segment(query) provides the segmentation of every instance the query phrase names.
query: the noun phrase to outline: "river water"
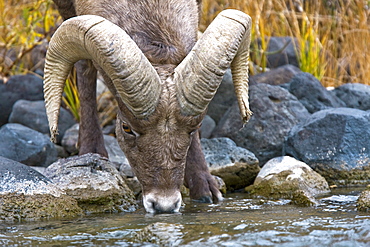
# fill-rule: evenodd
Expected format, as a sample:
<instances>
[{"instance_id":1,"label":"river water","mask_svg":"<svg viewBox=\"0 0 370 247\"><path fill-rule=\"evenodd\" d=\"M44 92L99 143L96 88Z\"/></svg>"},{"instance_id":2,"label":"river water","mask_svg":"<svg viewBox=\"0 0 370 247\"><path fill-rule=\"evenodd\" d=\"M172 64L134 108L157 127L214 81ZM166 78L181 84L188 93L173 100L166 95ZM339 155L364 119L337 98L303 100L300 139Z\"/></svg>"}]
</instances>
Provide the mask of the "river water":
<instances>
[{"instance_id":1,"label":"river water","mask_svg":"<svg viewBox=\"0 0 370 247\"><path fill-rule=\"evenodd\" d=\"M365 246L370 246L370 213L357 212L356 207L356 201L362 188L336 189L318 200L319 204L314 207L300 207L289 204L289 200L280 200L276 201L248 198L246 194L238 193L227 195L224 202L220 204L204 204L191 202L185 198L186 204L181 214L172 214L148 215L142 209L129 213L94 215L71 220L47 221L10 224L1 224L0 231L0 246L145 246L285 246L334 246L338 247Z\"/></svg>"}]
</instances>

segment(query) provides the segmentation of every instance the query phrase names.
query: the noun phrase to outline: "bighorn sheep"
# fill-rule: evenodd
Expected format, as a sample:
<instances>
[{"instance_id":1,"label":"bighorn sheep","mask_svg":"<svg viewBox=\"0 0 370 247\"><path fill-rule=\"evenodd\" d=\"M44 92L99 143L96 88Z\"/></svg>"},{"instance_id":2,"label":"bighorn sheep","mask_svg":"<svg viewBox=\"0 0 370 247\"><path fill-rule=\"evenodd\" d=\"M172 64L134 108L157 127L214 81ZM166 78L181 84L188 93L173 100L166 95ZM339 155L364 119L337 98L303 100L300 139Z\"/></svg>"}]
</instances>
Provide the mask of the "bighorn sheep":
<instances>
[{"instance_id":1,"label":"bighorn sheep","mask_svg":"<svg viewBox=\"0 0 370 247\"><path fill-rule=\"evenodd\" d=\"M149 212L178 212L182 201L180 191L182 183L189 187L191 198L208 202L217 201L223 198L213 178L210 174L201 149L198 131L207 108L217 89L226 70L231 66L236 92L243 120L247 121L251 114L248 101L248 66L251 20L249 16L237 10L226 10L219 14L197 42L198 20L198 6L196 0L147 0L138 1L118 0L114 1L102 0L54 0L65 20L53 36L49 46L46 58L44 88L47 112L52 139L56 137L59 111L65 80L73 65L77 62L78 84L81 102L79 143L80 147L80 154L94 152L107 156L98 122L96 110L96 69L89 67L85 59L92 60L95 66L102 74L106 84L117 100L119 108L117 116L116 136L142 186L144 207Z\"/></svg>"}]
</instances>

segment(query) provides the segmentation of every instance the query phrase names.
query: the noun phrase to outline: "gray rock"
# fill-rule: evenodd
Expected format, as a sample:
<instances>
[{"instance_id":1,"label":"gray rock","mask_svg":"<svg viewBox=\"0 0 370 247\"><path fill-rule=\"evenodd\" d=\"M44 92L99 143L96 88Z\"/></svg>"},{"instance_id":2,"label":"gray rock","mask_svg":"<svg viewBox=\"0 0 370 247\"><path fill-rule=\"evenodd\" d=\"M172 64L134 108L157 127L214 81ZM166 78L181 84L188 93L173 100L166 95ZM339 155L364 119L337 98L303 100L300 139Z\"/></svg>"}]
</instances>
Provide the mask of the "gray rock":
<instances>
[{"instance_id":1,"label":"gray rock","mask_svg":"<svg viewBox=\"0 0 370 247\"><path fill-rule=\"evenodd\" d=\"M261 170L255 180L254 185L246 189L256 196L262 196L271 199L292 199L295 203L308 206L316 204L314 198L315 196L330 192L329 186L325 179L306 164L288 156L277 157L267 162Z\"/></svg>"},{"instance_id":2,"label":"gray rock","mask_svg":"<svg viewBox=\"0 0 370 247\"><path fill-rule=\"evenodd\" d=\"M246 149L237 146L233 141L228 138L203 139L201 141L203 151L212 175L219 177L226 185L226 190L231 192L237 190L242 189L248 185L252 184L260 169L258 161L254 154Z\"/></svg>"},{"instance_id":3,"label":"gray rock","mask_svg":"<svg viewBox=\"0 0 370 247\"><path fill-rule=\"evenodd\" d=\"M123 176L128 177L133 177L135 176L129 163L124 153L121 149L117 140L112 136L104 135L104 140L106 149L107 149L109 161L110 161L116 165L117 169L121 172Z\"/></svg>"},{"instance_id":4,"label":"gray rock","mask_svg":"<svg viewBox=\"0 0 370 247\"><path fill-rule=\"evenodd\" d=\"M355 184L367 184L370 178L370 174L368 173L370 156L370 112L367 112L351 108L332 108L327 110L323 110L315 113L304 121L296 125L290 132L284 145L284 153L292 156L308 164L326 178L330 184L344 185Z\"/></svg>"},{"instance_id":5,"label":"gray rock","mask_svg":"<svg viewBox=\"0 0 370 247\"><path fill-rule=\"evenodd\" d=\"M345 103L347 107L360 109L361 110L369 110L370 108L370 86L368 85L357 83L348 83L338 87L333 90L333 93Z\"/></svg>"},{"instance_id":6,"label":"gray rock","mask_svg":"<svg viewBox=\"0 0 370 247\"><path fill-rule=\"evenodd\" d=\"M210 138L211 135L213 130L215 129L216 125L215 121L210 117L211 116L206 115L203 120L200 129L201 137L204 138Z\"/></svg>"},{"instance_id":7,"label":"gray rock","mask_svg":"<svg viewBox=\"0 0 370 247\"><path fill-rule=\"evenodd\" d=\"M310 113L313 113L317 111L326 109L334 107L343 107L346 105L340 99L333 94L328 91L314 76L308 73L303 72L298 74L289 82L288 87L289 92L296 96L301 103L305 106Z\"/></svg>"},{"instance_id":8,"label":"gray rock","mask_svg":"<svg viewBox=\"0 0 370 247\"><path fill-rule=\"evenodd\" d=\"M78 154L78 150L79 152L77 145L78 145L79 127L79 123L75 124L65 131L65 132L61 141L61 144L64 149L71 155L75 155Z\"/></svg>"},{"instance_id":9,"label":"gray rock","mask_svg":"<svg viewBox=\"0 0 370 247\"><path fill-rule=\"evenodd\" d=\"M242 128L243 125L241 121L239 109L237 104L233 105L224 116L222 120L216 128L212 135L214 137L229 137L239 146L247 149L254 153L262 165L270 159L281 155L284 141L285 138L293 126L310 115L307 110L297 99L297 98L281 87L262 83L250 86L250 106L253 114L249 122Z\"/></svg>"},{"instance_id":10,"label":"gray rock","mask_svg":"<svg viewBox=\"0 0 370 247\"><path fill-rule=\"evenodd\" d=\"M113 136L103 135L106 149L108 153L109 160L114 163L117 169L126 177L132 177L134 176L133 172L125 155L121 149L119 145L117 140ZM73 155L78 154L79 151L77 146L78 142L78 138L79 124L75 124L65 132L64 138L62 140L62 145L67 152Z\"/></svg>"},{"instance_id":11,"label":"gray rock","mask_svg":"<svg viewBox=\"0 0 370 247\"><path fill-rule=\"evenodd\" d=\"M289 82L293 77L302 72L299 68L293 65L288 64L288 65L281 66L277 68L269 70L269 71L251 76L249 79L250 83L248 84L252 85L258 83L264 83L272 85L279 85L284 84Z\"/></svg>"},{"instance_id":12,"label":"gray rock","mask_svg":"<svg viewBox=\"0 0 370 247\"><path fill-rule=\"evenodd\" d=\"M258 160L254 154L248 150L244 148L238 147L232 139L226 138L221 137L217 138L208 139L202 138L201 141L202 149L205 156L206 161L208 164L210 169L214 170L228 166L232 166L236 163L239 162L251 164L258 164Z\"/></svg>"},{"instance_id":13,"label":"gray rock","mask_svg":"<svg viewBox=\"0 0 370 247\"><path fill-rule=\"evenodd\" d=\"M237 100L235 95L233 82L231 72L230 70L227 70L219 87L214 97L210 103L208 107L207 115L208 114L217 124L224 114L233 103Z\"/></svg>"},{"instance_id":14,"label":"gray rock","mask_svg":"<svg viewBox=\"0 0 370 247\"><path fill-rule=\"evenodd\" d=\"M47 166L56 160L57 160L57 151L53 143L50 142L49 137L27 127L20 124L10 123L5 125L0 128L0 156L1 156L17 161L30 166Z\"/></svg>"},{"instance_id":15,"label":"gray rock","mask_svg":"<svg viewBox=\"0 0 370 247\"><path fill-rule=\"evenodd\" d=\"M33 100L43 100L43 81L41 78L34 75L29 74L27 75L17 75L10 77L7 83L0 83L0 112L1 110L0 119L0 126L4 125L4 124L8 123L8 119L13 107L14 103L20 99Z\"/></svg>"},{"instance_id":16,"label":"gray rock","mask_svg":"<svg viewBox=\"0 0 370 247\"><path fill-rule=\"evenodd\" d=\"M110 161L96 154L86 154L81 156L76 156L65 159L61 159L49 166L45 171L45 175L55 183L60 188L64 190L66 194L76 199L79 205L85 212L90 213L112 212L129 211L135 210L137 206L133 192L129 189L124 180L115 167Z\"/></svg>"},{"instance_id":17,"label":"gray rock","mask_svg":"<svg viewBox=\"0 0 370 247\"><path fill-rule=\"evenodd\" d=\"M37 131L41 133L49 135L49 126L47 117L46 112L44 100L38 101L18 100L14 105L11 113L9 117L9 123L18 123L28 127ZM60 143L65 131L76 123L71 113L63 108L60 108L60 115L59 119L58 126L59 135L57 135L57 143Z\"/></svg>"},{"instance_id":18,"label":"gray rock","mask_svg":"<svg viewBox=\"0 0 370 247\"><path fill-rule=\"evenodd\" d=\"M35 170L27 166L12 160L0 156L0 221L31 221L51 218L74 217L82 214L82 210L77 205L77 201L70 197L66 196L64 192L57 186L52 183L49 179Z\"/></svg>"},{"instance_id":19,"label":"gray rock","mask_svg":"<svg viewBox=\"0 0 370 247\"><path fill-rule=\"evenodd\" d=\"M296 51L296 47L298 47L298 43L296 39L291 37L269 37L268 39L268 43L267 52L271 54L267 54L267 67L271 68L275 68L288 64L295 65L293 66L299 67L299 64ZM287 44L289 44L284 48L286 49L280 50Z\"/></svg>"}]
</instances>

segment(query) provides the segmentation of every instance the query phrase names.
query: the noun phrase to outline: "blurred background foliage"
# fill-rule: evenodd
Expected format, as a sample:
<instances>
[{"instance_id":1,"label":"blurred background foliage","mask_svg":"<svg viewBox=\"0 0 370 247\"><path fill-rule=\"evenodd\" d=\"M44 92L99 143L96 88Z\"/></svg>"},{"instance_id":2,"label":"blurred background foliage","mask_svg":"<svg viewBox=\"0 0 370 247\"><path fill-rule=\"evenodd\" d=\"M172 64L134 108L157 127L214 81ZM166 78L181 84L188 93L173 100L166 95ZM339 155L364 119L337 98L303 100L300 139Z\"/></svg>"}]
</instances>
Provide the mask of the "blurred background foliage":
<instances>
[{"instance_id":1,"label":"blurred background foliage","mask_svg":"<svg viewBox=\"0 0 370 247\"><path fill-rule=\"evenodd\" d=\"M370 58L368 41L370 37L370 0L365 0L227 0L203 0L200 30L203 31L221 10L228 8L238 9L250 15L253 21L252 40L252 62L259 67L258 73L266 70L266 52L270 36L288 36L295 37L298 42L296 49L301 70L311 73L315 76L326 86L337 86L349 82L355 82L370 84ZM51 35L61 20L51 0L0 0L0 79L6 80L10 75L21 73L28 73L42 67L43 60L37 57L33 51L39 49L39 54L43 55Z\"/></svg>"},{"instance_id":2,"label":"blurred background foliage","mask_svg":"<svg viewBox=\"0 0 370 247\"><path fill-rule=\"evenodd\" d=\"M324 86L338 86L347 82L370 84L370 46L368 42L370 38L370 0L221 0L203 0L200 30L203 31L222 9L231 8L238 9L250 15L253 22L252 33L251 56L253 67L251 74L267 71L267 49L270 37L292 37L296 38L295 48L301 70L312 74L320 80ZM54 5L52 0L0 0L0 77L5 83L12 74L33 73L43 69L44 58L48 42L53 32L62 21ZM69 77L65 91L64 102L78 120L78 98L76 82L73 77ZM102 108L99 112L103 112L102 123L107 122L116 115L111 113L113 105L105 103L110 109Z\"/></svg>"},{"instance_id":3,"label":"blurred background foliage","mask_svg":"<svg viewBox=\"0 0 370 247\"><path fill-rule=\"evenodd\" d=\"M43 67L43 56L47 45L42 46L42 44L46 44L49 40L56 26L62 20L53 6L52 0L0 0L0 79L6 81L9 76L16 74L31 72Z\"/></svg>"},{"instance_id":4,"label":"blurred background foliage","mask_svg":"<svg viewBox=\"0 0 370 247\"><path fill-rule=\"evenodd\" d=\"M252 61L264 71L266 64L266 53L269 37L274 36L289 36L297 38L298 42L297 53L301 70L312 74L318 78L324 86L338 86L347 82L370 84L370 45L368 41L370 37L370 0L364 0L248 0L203 0L203 16L201 22L202 31L220 11L227 8L233 8L238 9L250 15L253 21L252 40ZM259 38L261 45L256 44Z\"/></svg>"}]
</instances>

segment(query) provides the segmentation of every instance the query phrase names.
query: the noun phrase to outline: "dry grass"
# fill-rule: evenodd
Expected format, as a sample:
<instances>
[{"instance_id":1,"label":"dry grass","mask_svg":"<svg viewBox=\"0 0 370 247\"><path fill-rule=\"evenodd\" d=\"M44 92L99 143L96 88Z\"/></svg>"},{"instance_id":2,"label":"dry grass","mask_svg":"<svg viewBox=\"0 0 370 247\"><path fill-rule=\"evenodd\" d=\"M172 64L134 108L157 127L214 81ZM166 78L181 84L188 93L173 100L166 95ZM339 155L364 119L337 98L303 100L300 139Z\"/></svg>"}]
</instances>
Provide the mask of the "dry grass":
<instances>
[{"instance_id":1,"label":"dry grass","mask_svg":"<svg viewBox=\"0 0 370 247\"><path fill-rule=\"evenodd\" d=\"M254 43L258 37L267 42L269 36L292 36L298 39L300 46L300 65L302 70L313 74L320 79L325 86L337 86L349 82L354 82L370 84L370 46L368 42L370 35L370 1L362 0L325 0L319 1L310 0L203 0L203 16L201 24L203 30L221 10L228 8L238 9L250 15L253 20L253 28L252 35ZM267 45L263 43L261 48L253 50L258 59L254 61L257 65L264 66L263 52Z\"/></svg>"},{"instance_id":2,"label":"dry grass","mask_svg":"<svg viewBox=\"0 0 370 247\"><path fill-rule=\"evenodd\" d=\"M38 45L49 40L51 34L55 28L56 24L60 19L56 10L52 8L52 0L0 0L0 79L6 80L11 75L33 71L39 64L33 63L30 55L33 50L37 49Z\"/></svg>"},{"instance_id":3,"label":"dry grass","mask_svg":"<svg viewBox=\"0 0 370 247\"><path fill-rule=\"evenodd\" d=\"M324 86L338 86L344 83L351 82L370 84L370 46L368 42L370 38L370 0L226 0L203 0L203 14L200 29L204 30L220 11L227 8L233 8L238 9L250 15L253 19L252 42L252 58L254 63L260 67L262 72L266 67L266 50L270 36L289 36L296 37L299 44L297 48L301 69L314 75L319 78ZM50 36L61 19L55 9L51 0L0 0L0 79L6 80L11 75L33 71L36 65L30 62L30 53L41 43L49 40ZM99 99L102 126L111 121L114 116L114 105L108 104L104 99ZM72 108L76 105L75 114L78 113L78 99L73 99L76 94L76 88L70 87L70 99L66 97ZM261 39L261 46L257 45L257 39Z\"/></svg>"}]
</instances>

